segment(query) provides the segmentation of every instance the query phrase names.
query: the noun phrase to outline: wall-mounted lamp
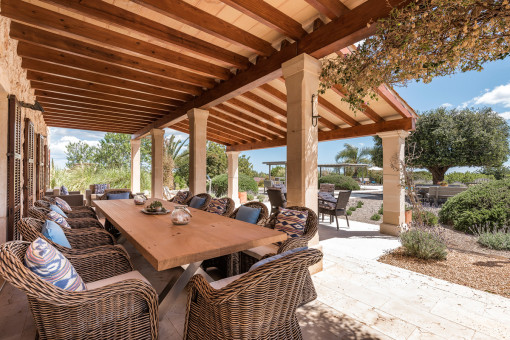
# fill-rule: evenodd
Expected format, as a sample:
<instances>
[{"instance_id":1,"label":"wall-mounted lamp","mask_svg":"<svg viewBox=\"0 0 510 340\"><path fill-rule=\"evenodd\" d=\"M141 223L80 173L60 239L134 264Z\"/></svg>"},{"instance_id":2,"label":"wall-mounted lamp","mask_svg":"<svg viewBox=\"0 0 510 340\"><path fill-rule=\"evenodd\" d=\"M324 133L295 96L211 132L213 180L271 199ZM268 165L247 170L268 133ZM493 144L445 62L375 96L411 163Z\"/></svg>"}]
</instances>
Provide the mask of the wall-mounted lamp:
<instances>
[{"instance_id":1,"label":"wall-mounted lamp","mask_svg":"<svg viewBox=\"0 0 510 340\"><path fill-rule=\"evenodd\" d=\"M320 118L320 115L318 115L318 95L316 94L312 94L312 126L315 127L316 127L318 123L318 119Z\"/></svg>"}]
</instances>

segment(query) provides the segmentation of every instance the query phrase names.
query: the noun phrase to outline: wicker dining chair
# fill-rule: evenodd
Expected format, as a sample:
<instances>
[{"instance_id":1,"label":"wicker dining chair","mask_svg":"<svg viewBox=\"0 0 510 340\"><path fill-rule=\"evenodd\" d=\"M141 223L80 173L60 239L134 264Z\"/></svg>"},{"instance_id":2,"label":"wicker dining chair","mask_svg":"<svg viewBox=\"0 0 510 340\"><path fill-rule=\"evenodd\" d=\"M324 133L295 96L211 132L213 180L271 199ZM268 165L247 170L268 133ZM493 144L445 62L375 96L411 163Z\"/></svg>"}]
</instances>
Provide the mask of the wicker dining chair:
<instances>
[{"instance_id":1,"label":"wicker dining chair","mask_svg":"<svg viewBox=\"0 0 510 340\"><path fill-rule=\"evenodd\" d=\"M287 205L287 201L284 194L283 194L281 189L279 188L268 188L267 191L268 196L271 206L271 210L270 214L272 215L275 212L281 207L281 208L285 208Z\"/></svg>"},{"instance_id":2,"label":"wicker dining chair","mask_svg":"<svg viewBox=\"0 0 510 340\"><path fill-rule=\"evenodd\" d=\"M88 228L94 227L97 228L104 229L103 225L97 219L93 218L66 218L68 223L73 229ZM49 209L41 207L33 207L28 209L28 217L30 217L41 220L47 220L47 215L50 211Z\"/></svg>"},{"instance_id":3,"label":"wicker dining chair","mask_svg":"<svg viewBox=\"0 0 510 340\"><path fill-rule=\"evenodd\" d=\"M228 197L223 197L220 199L224 200L228 201L227 202L225 206L225 211L220 215L228 217L231 215L235 208L235 204L234 200ZM212 199L211 198L211 202L210 201L208 208L205 210L208 212L213 212L211 211L210 211Z\"/></svg>"},{"instance_id":4,"label":"wicker dining chair","mask_svg":"<svg viewBox=\"0 0 510 340\"><path fill-rule=\"evenodd\" d=\"M72 209L72 211L89 211L95 213L95 209L90 206L82 205L70 205ZM42 197L42 200L45 200L53 204L56 204L56 198L55 196L47 195ZM65 213L67 210L63 209Z\"/></svg>"},{"instance_id":5,"label":"wicker dining chair","mask_svg":"<svg viewBox=\"0 0 510 340\"><path fill-rule=\"evenodd\" d=\"M222 287L207 282L203 276L195 275L187 285L188 295L187 308L184 332L184 339L188 340L201 339L303 339L296 315L296 310L302 302L303 294L309 275L309 267L320 261L323 255L318 249L307 249L286 256L263 265L252 271L240 276L233 281Z\"/></svg>"},{"instance_id":6,"label":"wicker dining chair","mask_svg":"<svg viewBox=\"0 0 510 340\"><path fill-rule=\"evenodd\" d=\"M235 253L233 254L225 255L203 261L202 264L202 268L205 270L212 267L216 267L224 276L231 276L236 275L239 271L239 253ZM263 203L259 202L249 202L243 205L252 208L261 208L260 213L256 224L262 226L266 223L268 216L268 209ZM229 217L235 219L240 208L237 208Z\"/></svg>"},{"instance_id":7,"label":"wicker dining chair","mask_svg":"<svg viewBox=\"0 0 510 340\"><path fill-rule=\"evenodd\" d=\"M189 195L191 196L187 199L186 204L188 207L194 197L205 198L205 200L203 204L198 208L196 208L196 209L205 211L209 205L211 201L212 197L209 194L205 193L201 193L193 196Z\"/></svg>"},{"instance_id":8,"label":"wicker dining chair","mask_svg":"<svg viewBox=\"0 0 510 340\"><path fill-rule=\"evenodd\" d=\"M90 207L84 207L87 208L87 209L77 210L74 209L70 211L68 210L62 209L62 211L66 214L68 218L93 218L97 219L97 215L96 215L95 211L88 209L89 208ZM49 209L52 204L56 205L56 201L54 199L53 201L47 200L37 200L34 202L34 206Z\"/></svg>"},{"instance_id":9,"label":"wicker dining chair","mask_svg":"<svg viewBox=\"0 0 510 340\"><path fill-rule=\"evenodd\" d=\"M186 193L187 197L184 203L182 204L186 204L186 203L192 196L191 192L189 191L184 191L182 192ZM169 200L169 202L176 203L175 200L175 196Z\"/></svg>"},{"instance_id":10,"label":"wicker dining chair","mask_svg":"<svg viewBox=\"0 0 510 340\"><path fill-rule=\"evenodd\" d=\"M324 215L330 215L330 224L334 218L336 221L337 230L339 230L338 216L345 216L347 223L347 227L350 228L349 223L347 212L347 207L352 190L340 190L336 202L333 202L319 198L318 206L319 208L318 210L319 214L322 214L322 220L324 220Z\"/></svg>"},{"instance_id":11,"label":"wicker dining chair","mask_svg":"<svg viewBox=\"0 0 510 340\"><path fill-rule=\"evenodd\" d=\"M0 273L2 277L27 295L30 309L35 322L39 339L156 339L158 335L158 300L156 291L148 284L140 280L133 279L125 280L94 289L76 292L66 291L42 279L24 265L24 257L30 242L14 241L0 245ZM131 263L122 251L118 249L91 251L87 255L65 255L81 277L87 284L96 281L127 273L133 271Z\"/></svg>"},{"instance_id":12,"label":"wicker dining chair","mask_svg":"<svg viewBox=\"0 0 510 340\"><path fill-rule=\"evenodd\" d=\"M263 258L267 255L273 253L281 253L296 248L308 246L309 241L313 238L318 231L318 218L316 213L309 208L296 206L292 206L285 209L300 211L307 211L308 214L302 236L298 237L290 237L279 244L273 244L265 246L257 247L243 251L239 253L239 266L238 272L242 273L248 271L252 265ZM274 212L265 226L266 227L274 230L277 220L278 212Z\"/></svg>"},{"instance_id":13,"label":"wicker dining chair","mask_svg":"<svg viewBox=\"0 0 510 340\"><path fill-rule=\"evenodd\" d=\"M18 230L25 241L34 242L37 238L41 238L53 246L63 254L80 254L83 252L77 250L92 248L103 246L114 246L116 243L112 235L103 229L95 228L70 229L62 228L62 229L72 248L70 249L53 242L42 234L42 229L46 221L28 217L28 218L21 218L17 225Z\"/></svg>"}]
</instances>

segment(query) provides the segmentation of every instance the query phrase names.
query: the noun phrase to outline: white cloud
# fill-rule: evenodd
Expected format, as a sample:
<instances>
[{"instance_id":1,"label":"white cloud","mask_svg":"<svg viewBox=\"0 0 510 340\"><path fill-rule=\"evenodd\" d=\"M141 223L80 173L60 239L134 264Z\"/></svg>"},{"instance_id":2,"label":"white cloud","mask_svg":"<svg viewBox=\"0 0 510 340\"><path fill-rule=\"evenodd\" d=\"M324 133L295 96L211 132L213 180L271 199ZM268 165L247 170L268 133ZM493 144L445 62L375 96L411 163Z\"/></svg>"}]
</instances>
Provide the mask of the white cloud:
<instances>
[{"instance_id":1,"label":"white cloud","mask_svg":"<svg viewBox=\"0 0 510 340\"><path fill-rule=\"evenodd\" d=\"M448 108L454 106L450 103L444 103L439 106L441 107Z\"/></svg>"},{"instance_id":2,"label":"white cloud","mask_svg":"<svg viewBox=\"0 0 510 340\"><path fill-rule=\"evenodd\" d=\"M510 111L506 111L508 112L499 113L499 114L502 118L506 120L510 120Z\"/></svg>"},{"instance_id":3,"label":"white cloud","mask_svg":"<svg viewBox=\"0 0 510 340\"><path fill-rule=\"evenodd\" d=\"M505 107L510 107L510 82L509 84L497 86L493 89L489 91L478 97L474 98L474 104L497 105L501 105Z\"/></svg>"},{"instance_id":4,"label":"white cloud","mask_svg":"<svg viewBox=\"0 0 510 340\"><path fill-rule=\"evenodd\" d=\"M184 140L189 137L189 135L185 133L168 128L165 128L165 135L175 135L175 139L180 141Z\"/></svg>"}]
</instances>

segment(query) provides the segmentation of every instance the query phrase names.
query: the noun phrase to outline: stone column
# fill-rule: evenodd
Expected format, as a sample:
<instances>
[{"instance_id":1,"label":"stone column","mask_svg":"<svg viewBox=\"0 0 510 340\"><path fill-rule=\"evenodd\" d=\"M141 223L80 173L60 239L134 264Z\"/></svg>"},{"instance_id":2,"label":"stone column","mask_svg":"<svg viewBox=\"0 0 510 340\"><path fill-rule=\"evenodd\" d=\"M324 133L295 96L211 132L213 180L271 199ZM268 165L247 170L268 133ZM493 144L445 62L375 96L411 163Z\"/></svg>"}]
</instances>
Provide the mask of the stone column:
<instances>
[{"instance_id":1,"label":"stone column","mask_svg":"<svg viewBox=\"0 0 510 340\"><path fill-rule=\"evenodd\" d=\"M287 184L287 194L288 206L296 205L305 206L317 212L318 206L317 194L318 190L318 174L317 170L318 144L318 127L312 125L312 95L317 94L319 85L319 77L321 70L321 62L306 54L302 54L282 64L282 68L287 91Z\"/></svg>"},{"instance_id":2,"label":"stone column","mask_svg":"<svg viewBox=\"0 0 510 340\"><path fill-rule=\"evenodd\" d=\"M207 122L209 111L195 108L188 111L190 137L189 142L189 185L191 193L195 195L197 194L206 192L206 145L207 141L206 137L207 127Z\"/></svg>"},{"instance_id":3,"label":"stone column","mask_svg":"<svg viewBox=\"0 0 510 340\"><path fill-rule=\"evenodd\" d=\"M8 140L8 102L7 93L3 91L2 85L0 83L0 244L1 244L7 241L7 226L8 222L7 217L8 203L7 190L8 184L7 182L8 178L7 174L8 170L8 161L7 156L8 146L7 148ZM0 278L0 284L4 280Z\"/></svg>"},{"instance_id":4,"label":"stone column","mask_svg":"<svg viewBox=\"0 0 510 340\"><path fill-rule=\"evenodd\" d=\"M239 151L227 151L228 167L228 194L227 196L234 200L236 206L240 205L240 201L238 193L238 163Z\"/></svg>"},{"instance_id":5,"label":"stone column","mask_svg":"<svg viewBox=\"0 0 510 340\"><path fill-rule=\"evenodd\" d=\"M140 180L140 175L141 167L140 169L141 163L140 165L141 159L140 151L141 139L131 139L131 190L134 194L139 193L141 189Z\"/></svg>"},{"instance_id":6,"label":"stone column","mask_svg":"<svg viewBox=\"0 0 510 340\"><path fill-rule=\"evenodd\" d=\"M382 138L383 156L383 222L380 226L380 232L384 234L394 235L398 235L400 231L400 226L404 224L405 220L405 192L402 181L403 177L402 166L405 154L405 139L410 134L406 131L399 130L380 133L377 135Z\"/></svg>"},{"instance_id":7,"label":"stone column","mask_svg":"<svg viewBox=\"0 0 510 340\"><path fill-rule=\"evenodd\" d=\"M151 148L152 159L151 162L151 198L163 199L163 166L164 144L164 129L152 129L150 133L152 141Z\"/></svg>"}]
</instances>

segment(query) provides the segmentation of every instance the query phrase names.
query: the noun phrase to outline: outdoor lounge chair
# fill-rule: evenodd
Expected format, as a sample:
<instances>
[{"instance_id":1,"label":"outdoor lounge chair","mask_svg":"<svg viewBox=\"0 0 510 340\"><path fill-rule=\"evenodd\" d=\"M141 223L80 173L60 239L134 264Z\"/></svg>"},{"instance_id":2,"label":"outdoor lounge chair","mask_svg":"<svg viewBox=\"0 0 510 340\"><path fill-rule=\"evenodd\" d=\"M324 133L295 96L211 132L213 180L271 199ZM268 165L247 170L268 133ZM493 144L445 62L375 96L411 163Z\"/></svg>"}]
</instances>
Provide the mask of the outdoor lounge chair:
<instances>
[{"instance_id":1,"label":"outdoor lounge chair","mask_svg":"<svg viewBox=\"0 0 510 340\"><path fill-rule=\"evenodd\" d=\"M68 223L73 229L86 228L94 227L104 229L103 225L97 219L93 218L66 218ZM47 214L49 213L50 209L45 208L41 207L33 207L28 209L28 217L30 217L41 220L47 220Z\"/></svg>"},{"instance_id":2,"label":"outdoor lounge chair","mask_svg":"<svg viewBox=\"0 0 510 340\"><path fill-rule=\"evenodd\" d=\"M143 281L140 274L134 275L132 264L121 249L97 250L92 249L89 253L81 255L65 255L87 285L87 290L76 292L64 290L44 280L24 265L24 257L30 242L14 241L0 245L0 273L2 277L27 295L30 309L36 325L38 338L55 340L62 339L156 339L158 335L158 306L157 293L151 285Z\"/></svg>"},{"instance_id":3,"label":"outdoor lounge chair","mask_svg":"<svg viewBox=\"0 0 510 340\"><path fill-rule=\"evenodd\" d=\"M97 218L95 211L89 207L82 206L83 209L78 209L76 208L70 211L61 208L64 212L70 218ZM42 200L38 200L34 202L34 206L39 207L50 209L51 204L57 205L54 197L45 196Z\"/></svg>"},{"instance_id":4,"label":"outdoor lounge chair","mask_svg":"<svg viewBox=\"0 0 510 340\"><path fill-rule=\"evenodd\" d=\"M81 191L70 191L67 195L63 195L59 192L47 191L49 192L45 192L45 197L51 197L53 198L58 197L62 199L68 203L71 207L83 207L84 205L84 195L79 192Z\"/></svg>"},{"instance_id":5,"label":"outdoor lounge chair","mask_svg":"<svg viewBox=\"0 0 510 340\"><path fill-rule=\"evenodd\" d=\"M46 221L32 218L22 218L17 225L18 230L25 241L33 242L40 237L64 254L77 255L82 254L84 249L106 246L106 248L111 247L115 244L115 240L107 231L97 228L92 228L72 229L62 228L63 231L72 248L70 249L55 243L47 238L42 233L42 229L45 222Z\"/></svg>"},{"instance_id":6,"label":"outdoor lounge chair","mask_svg":"<svg viewBox=\"0 0 510 340\"><path fill-rule=\"evenodd\" d=\"M290 210L307 211L308 215L303 233L303 235L299 237L291 237L279 244L271 244L257 247L246 250L239 253L239 265L237 273L247 272L252 265L269 254L280 253L296 248L308 246L308 242L314 237L318 230L318 218L314 211L306 207L292 206L285 208ZM277 222L278 211L271 215L269 221L265 225L266 228L274 229L275 225Z\"/></svg>"},{"instance_id":7,"label":"outdoor lounge chair","mask_svg":"<svg viewBox=\"0 0 510 340\"><path fill-rule=\"evenodd\" d=\"M322 253L316 249L308 249L288 255L265 264L250 272L234 277L214 282L209 284L202 275L195 275L188 284L188 299L184 335L184 339L190 340L225 339L302 339L301 330L296 315L296 310L302 302L303 292L306 282L310 276L308 268L322 259Z\"/></svg>"},{"instance_id":8,"label":"outdoor lounge chair","mask_svg":"<svg viewBox=\"0 0 510 340\"><path fill-rule=\"evenodd\" d=\"M286 207L287 203L285 196L280 188L269 188L268 187L267 192L271 206L271 211L270 213L271 215L281 207L284 208Z\"/></svg>"},{"instance_id":9,"label":"outdoor lounge chair","mask_svg":"<svg viewBox=\"0 0 510 340\"><path fill-rule=\"evenodd\" d=\"M319 188L319 192L326 192L330 193L334 195L335 188L335 184L327 183L321 183Z\"/></svg>"},{"instance_id":10,"label":"outdoor lounge chair","mask_svg":"<svg viewBox=\"0 0 510 340\"><path fill-rule=\"evenodd\" d=\"M349 229L349 222L347 214L347 206L351 194L351 190L341 190L338 195L336 202L334 202L319 197L319 214L322 214L322 222L324 219L324 215L330 215L330 224L334 218L336 220L337 230L339 230L338 216L345 216L347 222L347 226Z\"/></svg>"},{"instance_id":11,"label":"outdoor lounge chair","mask_svg":"<svg viewBox=\"0 0 510 340\"><path fill-rule=\"evenodd\" d=\"M191 202L194 197L205 199L204 203L198 208L195 209L203 210L205 211L209 205L212 198L209 194L205 193L200 193L189 198L186 203L188 205L190 205Z\"/></svg>"}]
</instances>

